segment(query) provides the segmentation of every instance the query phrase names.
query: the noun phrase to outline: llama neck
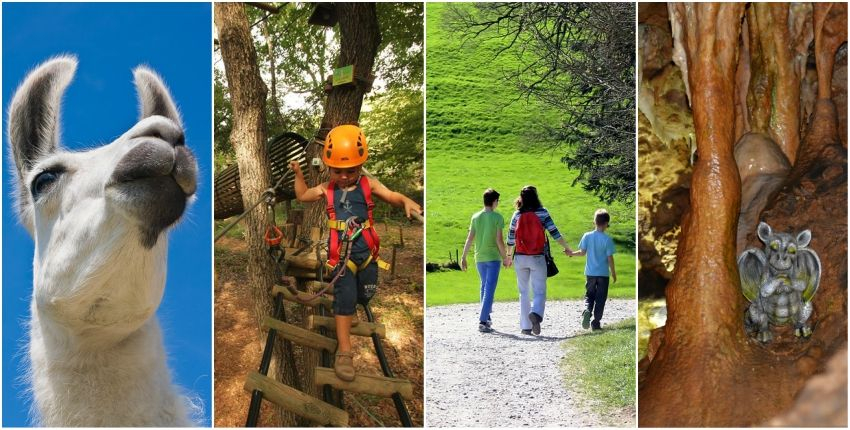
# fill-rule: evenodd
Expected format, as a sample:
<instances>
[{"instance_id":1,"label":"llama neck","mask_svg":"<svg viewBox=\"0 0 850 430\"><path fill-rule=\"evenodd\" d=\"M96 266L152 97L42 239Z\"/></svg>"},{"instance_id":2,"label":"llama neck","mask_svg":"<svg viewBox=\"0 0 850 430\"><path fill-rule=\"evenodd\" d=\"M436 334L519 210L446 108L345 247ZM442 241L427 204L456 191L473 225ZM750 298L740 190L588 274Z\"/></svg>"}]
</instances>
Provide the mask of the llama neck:
<instances>
[{"instance_id":1,"label":"llama neck","mask_svg":"<svg viewBox=\"0 0 850 430\"><path fill-rule=\"evenodd\" d=\"M151 318L138 329L120 341L105 345L101 343L94 348L90 342L76 342L67 336L67 331L44 315L40 316L34 303L32 313L30 354L32 370L32 385L41 425L53 427L85 426L89 427L118 425L136 427L149 426L162 427L191 426L187 416L187 399L177 394L172 386L163 348L160 329L155 318Z\"/></svg>"}]
</instances>

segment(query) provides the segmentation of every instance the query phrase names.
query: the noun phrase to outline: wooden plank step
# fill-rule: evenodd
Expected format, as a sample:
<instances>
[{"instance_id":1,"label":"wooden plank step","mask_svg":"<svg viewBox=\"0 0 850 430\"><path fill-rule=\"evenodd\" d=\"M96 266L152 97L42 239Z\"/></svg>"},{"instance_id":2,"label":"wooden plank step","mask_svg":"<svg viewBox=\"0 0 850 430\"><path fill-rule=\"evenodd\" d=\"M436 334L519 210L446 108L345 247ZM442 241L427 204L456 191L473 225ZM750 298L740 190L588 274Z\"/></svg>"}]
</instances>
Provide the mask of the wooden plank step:
<instances>
[{"instance_id":1,"label":"wooden plank step","mask_svg":"<svg viewBox=\"0 0 850 430\"><path fill-rule=\"evenodd\" d=\"M305 346L318 350L325 350L332 353L336 351L337 345L337 341L333 339L321 335L306 329L301 328L294 325L283 322L266 315L263 320L263 327L267 329L270 328L275 329L279 335L286 339L299 344Z\"/></svg>"},{"instance_id":2,"label":"wooden plank step","mask_svg":"<svg viewBox=\"0 0 850 430\"><path fill-rule=\"evenodd\" d=\"M284 286L276 285L273 288L273 294L283 293L285 300L302 304L308 306L315 307L322 305L331 308L334 300L321 296L312 298L313 294L305 292L299 292L297 296L303 300L301 301L296 300L294 295Z\"/></svg>"},{"instance_id":3,"label":"wooden plank step","mask_svg":"<svg viewBox=\"0 0 850 430\"><path fill-rule=\"evenodd\" d=\"M266 399L295 414L306 418L321 426L349 427L349 417L347 412L331 405L300 391L265 376L257 372L252 372L247 375L244 389L249 392L256 390L261 391Z\"/></svg>"},{"instance_id":4,"label":"wooden plank step","mask_svg":"<svg viewBox=\"0 0 850 430\"><path fill-rule=\"evenodd\" d=\"M294 267L290 266L284 275L305 279L314 279L312 280L318 279L316 275L315 270L311 270Z\"/></svg>"},{"instance_id":5,"label":"wooden plank step","mask_svg":"<svg viewBox=\"0 0 850 430\"><path fill-rule=\"evenodd\" d=\"M316 259L314 255L312 257L308 254L305 256L299 256L288 254L285 257L285 259L290 265L292 267L301 269L314 270L320 267L321 263Z\"/></svg>"},{"instance_id":6,"label":"wooden plank step","mask_svg":"<svg viewBox=\"0 0 850 430\"><path fill-rule=\"evenodd\" d=\"M356 374L354 380L350 382L339 379L335 374L334 370L330 368L315 367L315 382L318 387L326 384L341 390L351 392L369 394L384 397L389 397L398 392L403 398L408 400L413 399L413 385L410 381L399 379L380 376L360 374Z\"/></svg>"},{"instance_id":7,"label":"wooden plank step","mask_svg":"<svg viewBox=\"0 0 850 430\"><path fill-rule=\"evenodd\" d=\"M327 282L311 281L305 283L308 290L315 293L316 292L321 290L327 286L328 284ZM327 292L327 293L331 294L333 293L333 289L328 287Z\"/></svg>"},{"instance_id":8,"label":"wooden plank step","mask_svg":"<svg viewBox=\"0 0 850 430\"><path fill-rule=\"evenodd\" d=\"M352 325L350 333L353 335L369 337L375 332L381 338L385 338L386 334L386 329L383 324L373 323L362 321L358 321L356 325ZM336 328L335 321L333 317L314 315L308 316L307 328L313 330L319 327L324 327L334 332Z\"/></svg>"}]
</instances>

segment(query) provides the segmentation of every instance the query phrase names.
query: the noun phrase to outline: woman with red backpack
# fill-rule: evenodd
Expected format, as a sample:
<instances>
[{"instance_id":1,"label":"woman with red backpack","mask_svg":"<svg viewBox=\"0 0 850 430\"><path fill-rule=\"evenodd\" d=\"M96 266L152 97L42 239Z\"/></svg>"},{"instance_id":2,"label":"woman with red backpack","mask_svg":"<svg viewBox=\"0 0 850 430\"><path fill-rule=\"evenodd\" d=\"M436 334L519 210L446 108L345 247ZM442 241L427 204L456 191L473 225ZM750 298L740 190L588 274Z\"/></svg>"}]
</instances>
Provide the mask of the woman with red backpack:
<instances>
[{"instance_id":1,"label":"woman with red backpack","mask_svg":"<svg viewBox=\"0 0 850 430\"><path fill-rule=\"evenodd\" d=\"M509 256L513 256L513 264L515 268L520 296L520 326L522 334L529 334L539 335L545 309L547 270L544 253L548 244L544 230L548 230L551 237L563 247L563 252L569 256L572 251L556 227L548 211L542 206L535 187L530 185L522 188L520 195L516 202L516 210L511 219L507 243ZM529 299L529 289L533 292L533 301Z\"/></svg>"}]
</instances>

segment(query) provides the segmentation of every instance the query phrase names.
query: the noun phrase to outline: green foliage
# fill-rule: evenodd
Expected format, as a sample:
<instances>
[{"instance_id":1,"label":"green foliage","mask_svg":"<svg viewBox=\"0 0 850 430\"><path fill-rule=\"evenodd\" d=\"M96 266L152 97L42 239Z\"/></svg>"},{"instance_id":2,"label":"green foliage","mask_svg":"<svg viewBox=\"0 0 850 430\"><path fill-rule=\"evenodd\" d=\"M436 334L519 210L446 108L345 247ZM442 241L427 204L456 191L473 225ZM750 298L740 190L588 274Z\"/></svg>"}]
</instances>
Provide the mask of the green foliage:
<instances>
[{"instance_id":1,"label":"green foliage","mask_svg":"<svg viewBox=\"0 0 850 430\"><path fill-rule=\"evenodd\" d=\"M369 104L373 110L363 113L361 124L368 133L369 151L370 152L368 166L371 171L377 172L383 183L391 189L409 196L421 202L423 172L424 142L423 117L424 105L422 93L419 89L414 90L399 88L390 90L370 99ZM419 198L414 198L417 193Z\"/></svg>"},{"instance_id":2,"label":"green foliage","mask_svg":"<svg viewBox=\"0 0 850 430\"><path fill-rule=\"evenodd\" d=\"M423 59L424 47L423 39L424 35L423 25L424 2L386 3L380 3L376 4L379 23L381 29L382 39L376 64L377 75L387 82L387 88L391 90L399 87L419 89L422 85L424 65Z\"/></svg>"},{"instance_id":3,"label":"green foliage","mask_svg":"<svg viewBox=\"0 0 850 430\"><path fill-rule=\"evenodd\" d=\"M423 5L419 3L378 3L377 10L382 37L374 74L387 85L375 88L369 97L361 119L372 147L368 168L390 187L421 201L423 174L422 86L423 66ZM308 24L308 19L315 7L315 3L287 3L276 14L247 6L260 73L270 91L266 102L267 136L270 140L283 132L292 131L309 138L315 134L321 121L326 95L324 91L325 79L331 74L339 49L338 27L330 28ZM229 143L232 117L226 82L222 71L216 70L215 91L215 117L216 169L233 162L233 151ZM272 75L276 78L272 86Z\"/></svg>"},{"instance_id":4,"label":"green foliage","mask_svg":"<svg viewBox=\"0 0 850 430\"><path fill-rule=\"evenodd\" d=\"M579 173L573 181L608 203L614 201L633 202L635 187L635 82L634 3L529 3L509 2L505 3L476 3L474 9L461 4L452 8L450 28L467 39L469 44L501 42L502 48L493 55L512 57L516 62L515 67L506 67L503 78L518 89L518 98L534 99L557 111L557 121L541 117L531 135L537 145L547 150L560 152L562 162Z\"/></svg>"},{"instance_id":5,"label":"green foliage","mask_svg":"<svg viewBox=\"0 0 850 430\"><path fill-rule=\"evenodd\" d=\"M585 401L597 404L603 412L611 412L617 409L635 406L635 319L630 319L607 326L600 332L591 332L565 341L563 345L566 355L562 361L564 379L573 391L578 392Z\"/></svg>"},{"instance_id":6,"label":"green foliage","mask_svg":"<svg viewBox=\"0 0 850 430\"><path fill-rule=\"evenodd\" d=\"M502 194L498 210L508 223L513 211L513 203L523 185L537 185L542 203L548 208L557 226L571 247L576 247L582 234L593 229L592 216L600 204L596 197L571 185L578 172L565 169L557 154L527 151L524 146L537 118L555 120L558 112L534 99L516 99L519 92L515 86L504 85L502 70L517 66L513 56L493 56L504 44L499 40L490 40L475 44L461 44L445 24L448 5L427 3L428 66L427 73L427 131L428 135L426 216L427 220L426 257L428 262L443 263L463 248L471 215L482 208L482 192L491 186ZM631 204L615 203L606 206L613 217L608 233L614 238L617 249L615 257L618 279L610 291L611 297L633 297L635 283L634 208ZM471 253L468 272L449 271L427 274L427 304L473 303L479 300L478 279ZM562 272L548 281L548 298L579 298L584 292L584 257L567 257L562 254L554 257ZM518 296L513 269L502 270L496 293L496 300L516 300Z\"/></svg>"},{"instance_id":7,"label":"green foliage","mask_svg":"<svg viewBox=\"0 0 850 430\"><path fill-rule=\"evenodd\" d=\"M232 127L232 108L229 95L223 83L225 79L223 70L214 69L214 151L217 153L221 152L224 153L232 152L233 150L230 144L229 138Z\"/></svg>"}]
</instances>

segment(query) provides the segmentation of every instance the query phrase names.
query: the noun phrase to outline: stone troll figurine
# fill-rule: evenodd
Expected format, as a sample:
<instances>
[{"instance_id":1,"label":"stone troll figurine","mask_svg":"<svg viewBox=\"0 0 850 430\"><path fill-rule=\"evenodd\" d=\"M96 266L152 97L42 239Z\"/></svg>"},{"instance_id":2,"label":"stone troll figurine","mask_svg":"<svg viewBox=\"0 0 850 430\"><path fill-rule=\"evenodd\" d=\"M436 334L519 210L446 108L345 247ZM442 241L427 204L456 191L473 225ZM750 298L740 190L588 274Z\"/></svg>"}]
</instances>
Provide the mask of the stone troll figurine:
<instances>
[{"instance_id":1,"label":"stone troll figurine","mask_svg":"<svg viewBox=\"0 0 850 430\"><path fill-rule=\"evenodd\" d=\"M744 251L737 259L743 295L751 302L744 319L746 331L765 344L774 338L769 325L779 326L791 323L795 329L795 335L799 337L809 337L813 331L807 321L813 312L812 299L818 288L821 272L821 263L816 253L807 247L811 240L811 232L807 230L802 231L795 237L787 233L774 233L768 223L760 222L757 229L758 236L765 245L764 249L751 248Z\"/></svg>"}]
</instances>

